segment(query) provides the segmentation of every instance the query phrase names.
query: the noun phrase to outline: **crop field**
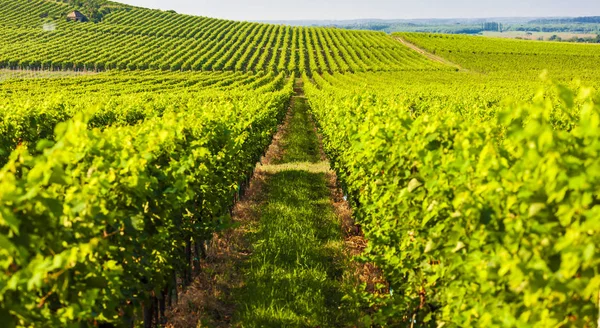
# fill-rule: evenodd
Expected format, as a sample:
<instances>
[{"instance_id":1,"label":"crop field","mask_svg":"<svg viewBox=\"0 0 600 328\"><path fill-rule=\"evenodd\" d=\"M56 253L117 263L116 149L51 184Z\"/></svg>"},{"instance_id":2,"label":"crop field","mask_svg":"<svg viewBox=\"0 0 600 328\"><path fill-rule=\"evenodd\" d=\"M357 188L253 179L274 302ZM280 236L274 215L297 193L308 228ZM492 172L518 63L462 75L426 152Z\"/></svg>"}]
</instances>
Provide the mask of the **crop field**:
<instances>
[{"instance_id":1,"label":"crop field","mask_svg":"<svg viewBox=\"0 0 600 328\"><path fill-rule=\"evenodd\" d=\"M596 44L575 44L531 42L524 40L496 39L491 40L487 38L456 35L424 34L398 33L396 35L428 51L445 58L468 69L485 73L497 72L514 74L521 73L533 74L546 70L560 78L585 78L589 76L593 79L597 79L598 65L595 65L600 55Z\"/></svg>"},{"instance_id":2,"label":"crop field","mask_svg":"<svg viewBox=\"0 0 600 328\"><path fill-rule=\"evenodd\" d=\"M306 72L338 71L343 72L368 71L380 71L433 68L437 66L403 47L383 33L371 32L355 32L333 29L291 27L205 18L136 8L120 8L107 16L105 20L97 24L69 24L62 19L49 30L44 28L43 20L37 17L43 14L58 15L66 9L61 6L51 5L52 1L44 0L22 1L0 0L0 16L5 18L0 26L0 46L3 50L0 59L0 67L17 68L35 68L79 70L144 69L181 71L216 70ZM74 46L73 40L79 41Z\"/></svg>"},{"instance_id":3,"label":"crop field","mask_svg":"<svg viewBox=\"0 0 600 328\"><path fill-rule=\"evenodd\" d=\"M99 22L67 22L65 16L77 8L69 1L31 0L0 0L0 327L598 327L600 319L600 46L423 33L385 33L318 27L294 27L191 16L100 1L106 13Z\"/></svg>"}]
</instances>

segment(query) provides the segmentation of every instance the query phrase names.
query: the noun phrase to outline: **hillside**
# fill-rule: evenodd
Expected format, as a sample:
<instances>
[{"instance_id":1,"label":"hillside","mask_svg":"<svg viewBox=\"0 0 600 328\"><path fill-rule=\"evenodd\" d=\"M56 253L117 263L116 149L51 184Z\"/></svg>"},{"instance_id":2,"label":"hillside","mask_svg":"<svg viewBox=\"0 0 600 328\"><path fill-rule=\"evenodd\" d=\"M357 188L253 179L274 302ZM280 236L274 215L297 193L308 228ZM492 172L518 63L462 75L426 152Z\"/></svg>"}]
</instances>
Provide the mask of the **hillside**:
<instances>
[{"instance_id":1,"label":"hillside","mask_svg":"<svg viewBox=\"0 0 600 328\"><path fill-rule=\"evenodd\" d=\"M0 0L0 327L422 327L596 327L600 273L600 46L418 33L387 33L230 21L134 7L101 0ZM76 10L91 18L86 22L67 22L67 15Z\"/></svg>"},{"instance_id":2,"label":"hillside","mask_svg":"<svg viewBox=\"0 0 600 328\"><path fill-rule=\"evenodd\" d=\"M105 15L100 23L78 23L66 21L66 13L75 8L63 3L41 0L0 0L0 66L11 68L37 68L103 70L112 69L145 69L210 71L210 70L310 72L349 72L436 69L441 67L403 46L383 33L364 31L348 31L330 28L289 27L285 26L214 19L125 6L115 6L113 11Z\"/></svg>"},{"instance_id":3,"label":"hillside","mask_svg":"<svg viewBox=\"0 0 600 328\"><path fill-rule=\"evenodd\" d=\"M592 73L597 72L599 68L597 64L600 60L600 47L595 44L575 44L504 39L493 40L489 38L474 36L412 33L397 33L395 35L431 52L446 58L466 68L482 72L518 72L529 71L535 75L545 69L555 74L565 73L570 76L576 71L581 78L581 73L586 72Z\"/></svg>"}]
</instances>

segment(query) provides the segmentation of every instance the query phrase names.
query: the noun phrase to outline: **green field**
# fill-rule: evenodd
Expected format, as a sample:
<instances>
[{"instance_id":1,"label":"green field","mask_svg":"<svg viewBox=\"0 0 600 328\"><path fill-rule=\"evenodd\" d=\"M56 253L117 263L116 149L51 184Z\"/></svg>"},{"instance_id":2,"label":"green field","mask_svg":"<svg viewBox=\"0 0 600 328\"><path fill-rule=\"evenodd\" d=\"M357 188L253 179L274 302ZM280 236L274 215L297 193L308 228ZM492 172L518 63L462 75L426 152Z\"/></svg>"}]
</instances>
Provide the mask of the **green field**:
<instances>
[{"instance_id":1,"label":"green field","mask_svg":"<svg viewBox=\"0 0 600 328\"><path fill-rule=\"evenodd\" d=\"M100 1L103 15L98 22L66 22L66 14L78 8L68 1L32 0L0 0L0 325L6 327L477 327L595 327L599 321L600 263L600 46L423 33L385 33L239 22L165 12ZM232 262L223 270L218 259ZM209 298L202 290L218 291Z\"/></svg>"}]
</instances>

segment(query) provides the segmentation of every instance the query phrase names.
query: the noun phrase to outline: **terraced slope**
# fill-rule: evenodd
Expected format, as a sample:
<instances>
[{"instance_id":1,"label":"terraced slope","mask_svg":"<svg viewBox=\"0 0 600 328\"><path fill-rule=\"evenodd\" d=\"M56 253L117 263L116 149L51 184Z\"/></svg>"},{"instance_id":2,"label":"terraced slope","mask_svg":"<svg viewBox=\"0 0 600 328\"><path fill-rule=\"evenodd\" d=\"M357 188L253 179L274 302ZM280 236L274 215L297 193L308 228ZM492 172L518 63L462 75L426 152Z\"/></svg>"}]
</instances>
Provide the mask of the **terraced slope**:
<instances>
[{"instance_id":1,"label":"terraced slope","mask_svg":"<svg viewBox=\"0 0 600 328\"><path fill-rule=\"evenodd\" d=\"M440 64L432 62L383 33L363 31L347 31L330 28L293 27L245 22L239 22L186 15L127 6L116 7L98 23L66 23L66 13L73 9L64 4L46 0L0 0L0 67L104 70L109 69L146 69L207 71L212 70L299 72L351 72L417 70L445 68Z\"/></svg>"}]
</instances>

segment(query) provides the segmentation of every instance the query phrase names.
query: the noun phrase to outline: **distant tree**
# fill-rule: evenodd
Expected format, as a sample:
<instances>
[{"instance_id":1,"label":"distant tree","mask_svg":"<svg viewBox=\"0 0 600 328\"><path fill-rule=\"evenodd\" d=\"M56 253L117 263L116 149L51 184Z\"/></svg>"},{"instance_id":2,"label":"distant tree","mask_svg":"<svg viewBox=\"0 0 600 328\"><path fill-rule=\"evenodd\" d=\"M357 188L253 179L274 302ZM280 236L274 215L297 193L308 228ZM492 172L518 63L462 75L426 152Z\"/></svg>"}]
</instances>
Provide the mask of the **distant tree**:
<instances>
[{"instance_id":1,"label":"distant tree","mask_svg":"<svg viewBox=\"0 0 600 328\"><path fill-rule=\"evenodd\" d=\"M590 16L588 17L565 18L554 19L556 18L545 19L541 19L533 20L528 23L532 24L557 24L580 23L587 23L596 24L600 23L600 16Z\"/></svg>"},{"instance_id":2,"label":"distant tree","mask_svg":"<svg viewBox=\"0 0 600 328\"><path fill-rule=\"evenodd\" d=\"M556 35L553 35L547 40L552 41L562 41L562 37L561 39L560 37Z\"/></svg>"},{"instance_id":3,"label":"distant tree","mask_svg":"<svg viewBox=\"0 0 600 328\"><path fill-rule=\"evenodd\" d=\"M465 34L477 34L481 32L482 32L482 30L477 28L461 28L463 29L459 29L452 31L450 30L446 31L442 31L442 33L446 33Z\"/></svg>"}]
</instances>

